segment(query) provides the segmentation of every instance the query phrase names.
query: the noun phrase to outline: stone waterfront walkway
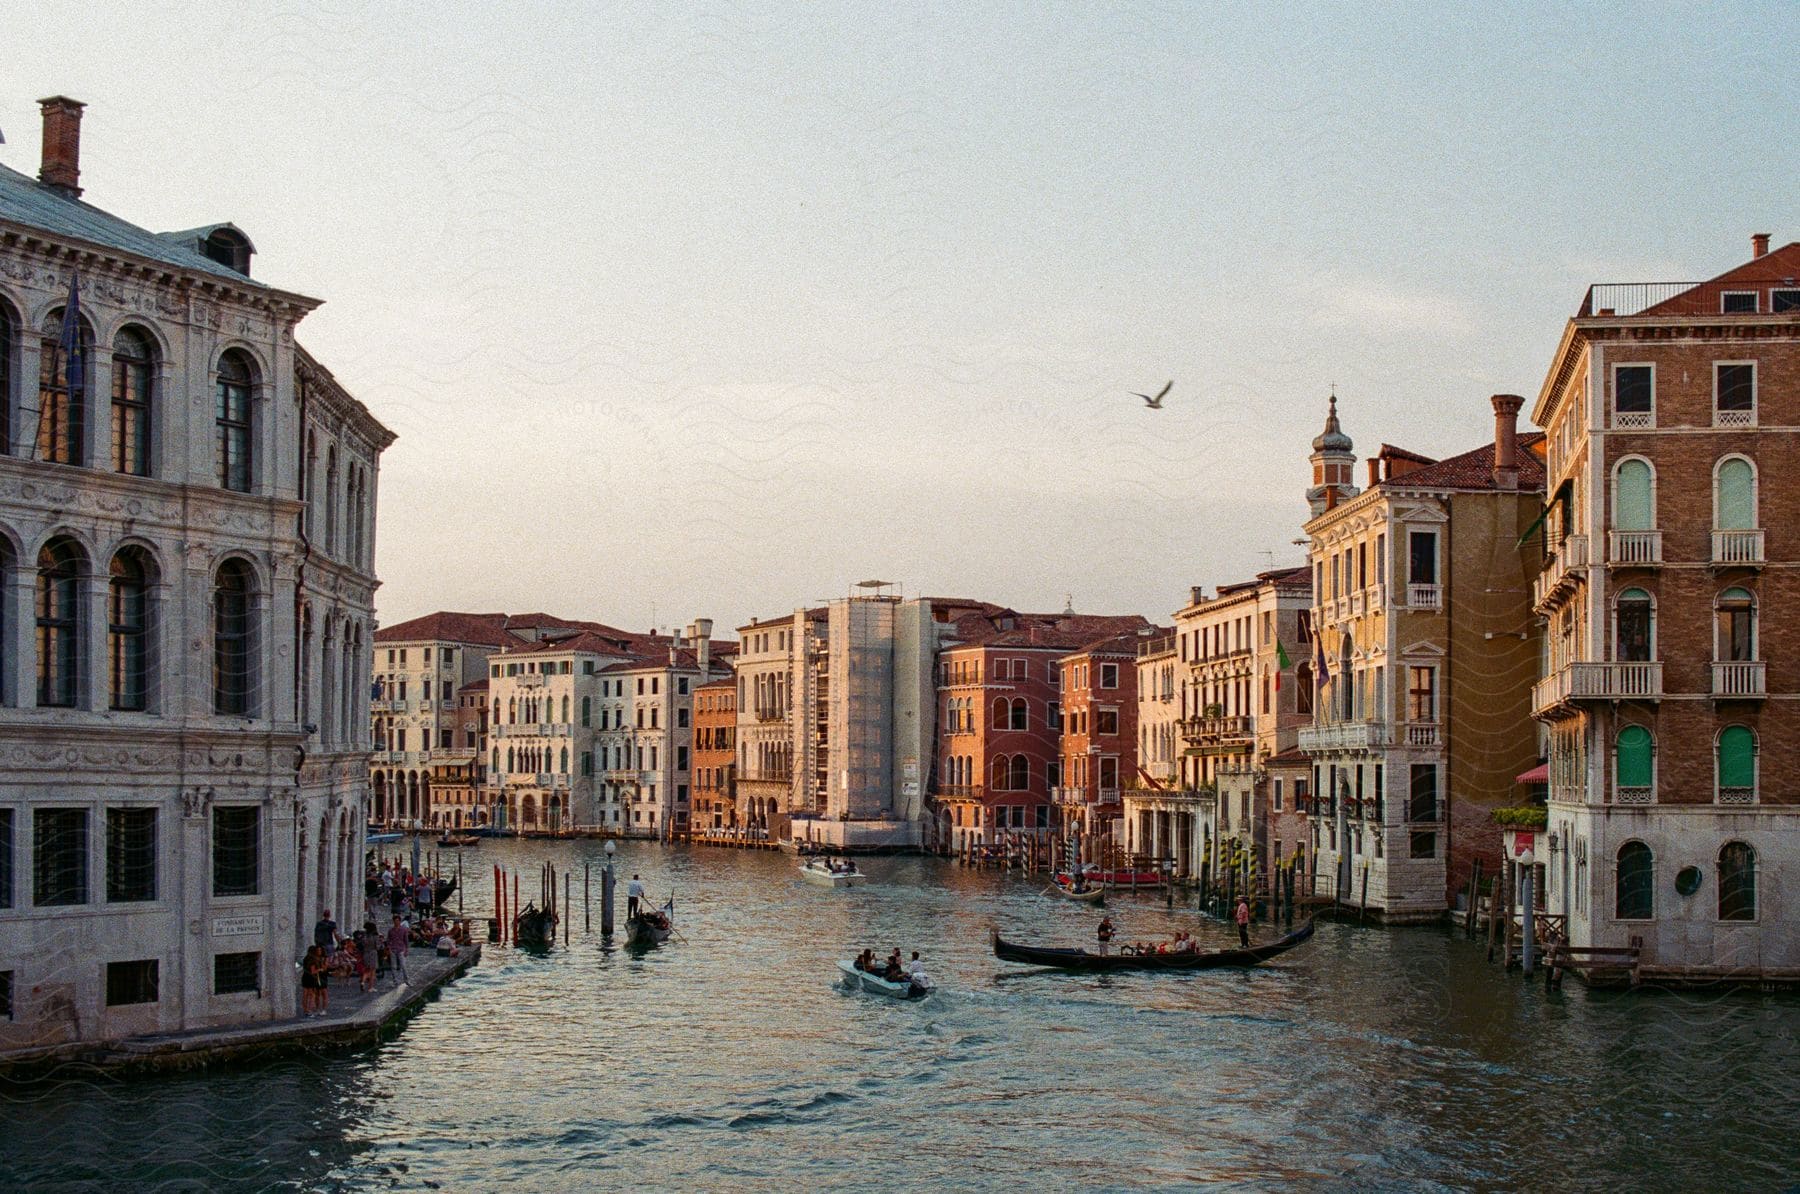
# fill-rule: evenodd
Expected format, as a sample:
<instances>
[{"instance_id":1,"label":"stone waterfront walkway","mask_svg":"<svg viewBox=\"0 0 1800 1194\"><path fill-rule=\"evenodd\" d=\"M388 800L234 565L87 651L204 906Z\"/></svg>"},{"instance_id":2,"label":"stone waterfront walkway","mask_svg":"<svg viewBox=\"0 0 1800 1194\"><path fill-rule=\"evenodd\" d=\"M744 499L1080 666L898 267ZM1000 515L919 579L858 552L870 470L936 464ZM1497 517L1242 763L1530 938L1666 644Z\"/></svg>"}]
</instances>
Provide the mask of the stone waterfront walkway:
<instances>
[{"instance_id":1,"label":"stone waterfront walkway","mask_svg":"<svg viewBox=\"0 0 1800 1194\"><path fill-rule=\"evenodd\" d=\"M322 1017L301 1016L214 1028L201 1028L57 1047L10 1059L9 1068L15 1077L68 1065L88 1065L111 1071L133 1072L195 1069L219 1063L253 1060L299 1050L325 1049L372 1043L402 1025L409 1014L441 988L480 962L482 947L479 943L463 946L459 957L439 957L431 947L416 946L406 955L410 982L401 985L392 969L383 973L372 992L363 993L357 977L331 979L329 1013Z\"/></svg>"}]
</instances>

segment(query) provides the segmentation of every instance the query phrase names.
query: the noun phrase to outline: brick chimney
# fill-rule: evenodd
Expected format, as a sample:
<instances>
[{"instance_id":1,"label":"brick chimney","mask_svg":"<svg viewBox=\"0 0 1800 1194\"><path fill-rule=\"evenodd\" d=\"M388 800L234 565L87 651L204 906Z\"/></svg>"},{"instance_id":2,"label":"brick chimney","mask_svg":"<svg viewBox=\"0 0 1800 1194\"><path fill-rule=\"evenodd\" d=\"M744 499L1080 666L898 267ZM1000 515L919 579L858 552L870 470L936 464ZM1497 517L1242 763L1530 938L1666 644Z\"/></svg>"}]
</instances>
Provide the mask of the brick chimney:
<instances>
[{"instance_id":1,"label":"brick chimney","mask_svg":"<svg viewBox=\"0 0 1800 1194\"><path fill-rule=\"evenodd\" d=\"M1368 487L1373 488L1379 484L1381 480L1380 472L1381 466L1380 458L1371 455L1366 461L1368 473Z\"/></svg>"},{"instance_id":2,"label":"brick chimney","mask_svg":"<svg viewBox=\"0 0 1800 1194\"><path fill-rule=\"evenodd\" d=\"M1752 249L1752 258L1756 259L1765 256L1769 250L1771 234L1767 233L1755 233L1751 235Z\"/></svg>"},{"instance_id":3,"label":"brick chimney","mask_svg":"<svg viewBox=\"0 0 1800 1194\"><path fill-rule=\"evenodd\" d=\"M1491 400L1495 415L1495 447L1493 473L1496 488L1502 490L1516 490L1518 486L1517 445L1517 418L1524 402L1522 396L1510 394L1495 394Z\"/></svg>"},{"instance_id":4,"label":"brick chimney","mask_svg":"<svg viewBox=\"0 0 1800 1194\"><path fill-rule=\"evenodd\" d=\"M60 95L39 100L43 118L42 152L39 180L67 198L77 198L82 193L79 184L79 158L80 124L84 103Z\"/></svg>"}]
</instances>

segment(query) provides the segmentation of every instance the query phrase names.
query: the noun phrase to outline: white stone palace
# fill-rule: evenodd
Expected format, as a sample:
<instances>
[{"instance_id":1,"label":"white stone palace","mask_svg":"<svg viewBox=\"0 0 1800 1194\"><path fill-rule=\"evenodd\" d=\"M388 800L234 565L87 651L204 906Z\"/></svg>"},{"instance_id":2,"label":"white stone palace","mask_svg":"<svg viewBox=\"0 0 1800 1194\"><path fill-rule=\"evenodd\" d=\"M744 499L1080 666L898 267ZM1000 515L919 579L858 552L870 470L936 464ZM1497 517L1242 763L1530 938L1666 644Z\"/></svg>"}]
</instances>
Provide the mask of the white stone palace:
<instances>
[{"instance_id":1,"label":"white stone palace","mask_svg":"<svg viewBox=\"0 0 1800 1194\"><path fill-rule=\"evenodd\" d=\"M0 1052L287 1017L297 1004L296 965L321 910L359 911L367 795L373 538L379 456L394 437L294 342L294 326L319 303L251 277L251 240L231 223L154 235L79 199L79 102L45 99L43 161L36 180L0 164L0 857Z\"/></svg>"}]
</instances>

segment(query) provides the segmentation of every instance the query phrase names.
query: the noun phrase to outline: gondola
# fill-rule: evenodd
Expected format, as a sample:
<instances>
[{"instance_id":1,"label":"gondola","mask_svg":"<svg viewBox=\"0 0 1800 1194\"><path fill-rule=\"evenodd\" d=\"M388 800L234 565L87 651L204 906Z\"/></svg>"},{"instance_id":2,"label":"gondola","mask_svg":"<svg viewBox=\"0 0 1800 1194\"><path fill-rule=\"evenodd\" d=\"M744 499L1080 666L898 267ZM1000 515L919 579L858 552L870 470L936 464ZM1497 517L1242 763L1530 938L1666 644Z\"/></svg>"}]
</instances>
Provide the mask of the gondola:
<instances>
[{"instance_id":1,"label":"gondola","mask_svg":"<svg viewBox=\"0 0 1800 1194\"><path fill-rule=\"evenodd\" d=\"M458 884L457 879L437 879L434 886L434 907L441 908L445 906L450 896L456 891Z\"/></svg>"},{"instance_id":2,"label":"gondola","mask_svg":"<svg viewBox=\"0 0 1800 1194\"><path fill-rule=\"evenodd\" d=\"M673 910L672 898L661 910L650 909L628 916L626 923L626 934L625 943L628 948L643 949L653 948L667 940L673 930L672 916Z\"/></svg>"},{"instance_id":3,"label":"gondola","mask_svg":"<svg viewBox=\"0 0 1800 1194\"><path fill-rule=\"evenodd\" d=\"M537 949L549 949L555 942L556 915L546 909L538 909L534 903L527 903L524 909L518 913L515 923L515 940L522 947Z\"/></svg>"},{"instance_id":4,"label":"gondola","mask_svg":"<svg viewBox=\"0 0 1800 1194\"><path fill-rule=\"evenodd\" d=\"M1250 947L1201 952L1135 954L1124 952L1101 955L1078 949L1045 948L1006 941L995 931L992 937L995 956L1002 960L1080 972L1140 971L1182 971L1258 965L1304 943L1314 934L1314 922L1310 919L1301 928L1272 942Z\"/></svg>"},{"instance_id":5,"label":"gondola","mask_svg":"<svg viewBox=\"0 0 1800 1194\"><path fill-rule=\"evenodd\" d=\"M439 848L446 849L472 847L480 844L480 838L472 834L448 834L438 839Z\"/></svg>"}]
</instances>

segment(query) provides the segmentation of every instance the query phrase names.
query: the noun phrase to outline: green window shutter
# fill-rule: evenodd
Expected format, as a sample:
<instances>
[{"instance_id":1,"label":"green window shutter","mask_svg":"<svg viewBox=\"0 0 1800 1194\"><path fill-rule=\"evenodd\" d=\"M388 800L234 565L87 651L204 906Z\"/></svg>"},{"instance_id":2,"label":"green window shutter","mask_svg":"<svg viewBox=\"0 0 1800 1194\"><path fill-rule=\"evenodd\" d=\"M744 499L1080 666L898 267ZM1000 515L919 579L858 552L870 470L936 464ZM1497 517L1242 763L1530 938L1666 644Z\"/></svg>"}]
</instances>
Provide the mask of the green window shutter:
<instances>
[{"instance_id":1,"label":"green window shutter","mask_svg":"<svg viewBox=\"0 0 1800 1194\"><path fill-rule=\"evenodd\" d=\"M1648 464L1640 460L1628 460L1619 467L1616 484L1616 508L1614 514L1614 528L1621 530L1654 530L1654 513L1652 501L1651 473Z\"/></svg>"},{"instance_id":2,"label":"green window shutter","mask_svg":"<svg viewBox=\"0 0 1800 1194\"><path fill-rule=\"evenodd\" d=\"M1727 530L1754 529L1754 479L1752 469L1748 462L1741 459L1731 459L1720 465L1717 476L1717 495L1716 528Z\"/></svg>"},{"instance_id":3,"label":"green window shutter","mask_svg":"<svg viewBox=\"0 0 1800 1194\"><path fill-rule=\"evenodd\" d=\"M1629 726L1620 731L1617 740L1617 785L1623 787L1649 787L1652 783L1652 739L1649 731L1640 726Z\"/></svg>"},{"instance_id":4,"label":"green window shutter","mask_svg":"<svg viewBox=\"0 0 1800 1194\"><path fill-rule=\"evenodd\" d=\"M1754 786L1754 741L1752 733L1747 727L1734 725L1726 728L1720 735L1718 749L1718 783L1721 788L1750 788Z\"/></svg>"}]
</instances>

